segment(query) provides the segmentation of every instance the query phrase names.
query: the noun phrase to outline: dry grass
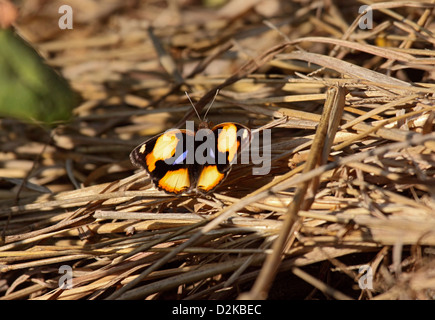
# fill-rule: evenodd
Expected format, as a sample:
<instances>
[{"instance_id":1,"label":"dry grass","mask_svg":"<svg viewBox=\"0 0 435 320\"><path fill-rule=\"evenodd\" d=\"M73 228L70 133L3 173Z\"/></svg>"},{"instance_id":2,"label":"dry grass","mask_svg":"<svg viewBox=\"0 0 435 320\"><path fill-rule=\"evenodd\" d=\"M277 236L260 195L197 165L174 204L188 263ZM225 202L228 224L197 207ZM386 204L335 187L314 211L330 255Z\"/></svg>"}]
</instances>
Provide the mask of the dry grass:
<instances>
[{"instance_id":1,"label":"dry grass","mask_svg":"<svg viewBox=\"0 0 435 320\"><path fill-rule=\"evenodd\" d=\"M17 25L18 32L28 38L53 67L57 67L84 99L74 111L73 121L50 130L11 119L1 119L0 146L0 227L4 234L0 247L0 299L233 299L238 298L306 299L435 299L434 249L435 245L435 144L434 121L435 99L434 2L395 1L373 4L374 29L362 31L358 25L358 7L372 1L230 1L220 9L212 9L195 2L111 1L111 7L95 7L91 0L83 0L78 7L73 31L61 31L56 27L59 14L48 7L29 13L34 1L26 1ZM234 120L254 129L272 127L271 172L264 176L252 176L252 165L236 165L223 185L207 197L192 195L174 197L155 190L142 170L135 171L128 159L129 152L146 138L195 118L183 90L187 90L200 111L211 99L218 88L220 93L208 117L215 123ZM359 289L360 266L369 265L373 272L373 290ZM65 291L59 287L61 265L73 268L73 287Z\"/></svg>"}]
</instances>

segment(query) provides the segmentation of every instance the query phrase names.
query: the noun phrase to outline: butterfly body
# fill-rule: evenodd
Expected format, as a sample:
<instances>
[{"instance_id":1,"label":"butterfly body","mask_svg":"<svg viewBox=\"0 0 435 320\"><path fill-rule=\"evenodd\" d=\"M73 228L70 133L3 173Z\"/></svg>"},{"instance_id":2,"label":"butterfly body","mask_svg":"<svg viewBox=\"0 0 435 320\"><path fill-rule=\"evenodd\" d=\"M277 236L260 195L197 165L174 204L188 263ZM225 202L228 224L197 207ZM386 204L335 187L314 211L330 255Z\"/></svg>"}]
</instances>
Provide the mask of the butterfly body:
<instances>
[{"instance_id":1,"label":"butterfly body","mask_svg":"<svg viewBox=\"0 0 435 320\"><path fill-rule=\"evenodd\" d=\"M152 181L157 188L171 194L179 195L194 190L198 193L205 194L211 192L225 179L242 148L250 142L251 134L248 128L240 124L229 122L219 124L210 129L207 122L201 122L198 131L172 129L150 139L136 147L130 154L131 162L136 166L144 168L149 174Z\"/></svg>"}]
</instances>

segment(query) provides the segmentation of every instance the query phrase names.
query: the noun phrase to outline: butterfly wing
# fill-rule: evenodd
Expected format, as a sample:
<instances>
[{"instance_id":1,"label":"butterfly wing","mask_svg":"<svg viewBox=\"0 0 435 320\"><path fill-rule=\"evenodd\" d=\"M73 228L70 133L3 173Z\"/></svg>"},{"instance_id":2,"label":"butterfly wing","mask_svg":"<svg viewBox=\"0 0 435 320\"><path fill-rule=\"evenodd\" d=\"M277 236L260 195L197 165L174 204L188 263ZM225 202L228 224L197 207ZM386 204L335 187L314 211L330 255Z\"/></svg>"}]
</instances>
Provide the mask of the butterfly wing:
<instances>
[{"instance_id":1,"label":"butterfly wing","mask_svg":"<svg viewBox=\"0 0 435 320\"><path fill-rule=\"evenodd\" d=\"M189 190L194 184L194 164L193 160L194 152L194 132L187 130L175 130L166 131L166 132L150 139L136 147L130 154L131 162L136 166L144 168L149 174L151 179L157 188L166 192L178 195Z\"/></svg>"},{"instance_id":2,"label":"butterfly wing","mask_svg":"<svg viewBox=\"0 0 435 320\"><path fill-rule=\"evenodd\" d=\"M232 123L228 122L217 125L212 129L212 133L214 136L214 147L209 153L214 159L213 163L208 162L204 164L198 174L196 185L198 192L207 193L215 189L227 176L231 168L232 164L236 162L238 154L241 152L242 148L249 144L251 137L250 130L246 127L240 124Z\"/></svg>"}]
</instances>

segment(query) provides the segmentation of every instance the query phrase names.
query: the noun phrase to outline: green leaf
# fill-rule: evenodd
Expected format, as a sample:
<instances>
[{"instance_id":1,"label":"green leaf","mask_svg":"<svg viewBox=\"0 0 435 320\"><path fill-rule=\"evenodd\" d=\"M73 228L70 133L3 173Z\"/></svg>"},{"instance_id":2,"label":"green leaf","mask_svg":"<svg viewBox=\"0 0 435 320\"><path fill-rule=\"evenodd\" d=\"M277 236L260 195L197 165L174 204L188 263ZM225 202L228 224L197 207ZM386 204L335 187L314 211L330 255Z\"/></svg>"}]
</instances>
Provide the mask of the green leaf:
<instances>
[{"instance_id":1,"label":"green leaf","mask_svg":"<svg viewBox=\"0 0 435 320\"><path fill-rule=\"evenodd\" d=\"M71 111L79 102L79 96L72 90L67 81L52 68L46 64L36 51L21 38L10 29L0 30L0 115L15 117L24 120L35 120L49 124L55 122L68 120L71 116Z\"/></svg>"}]
</instances>

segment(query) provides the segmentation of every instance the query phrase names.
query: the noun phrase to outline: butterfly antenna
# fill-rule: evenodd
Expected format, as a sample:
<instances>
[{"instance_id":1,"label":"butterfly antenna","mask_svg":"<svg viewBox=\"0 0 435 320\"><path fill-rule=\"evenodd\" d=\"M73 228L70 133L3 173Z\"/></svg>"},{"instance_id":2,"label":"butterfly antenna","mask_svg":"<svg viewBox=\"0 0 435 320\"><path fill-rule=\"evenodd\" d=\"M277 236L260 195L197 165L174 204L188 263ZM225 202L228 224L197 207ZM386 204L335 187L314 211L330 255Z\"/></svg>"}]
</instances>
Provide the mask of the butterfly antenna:
<instances>
[{"instance_id":1,"label":"butterfly antenna","mask_svg":"<svg viewBox=\"0 0 435 320\"><path fill-rule=\"evenodd\" d=\"M206 119L206 117L217 96L219 92L219 89L217 89L215 95L208 108L206 111L205 116L204 114L204 119Z\"/></svg>"},{"instance_id":2,"label":"butterfly antenna","mask_svg":"<svg viewBox=\"0 0 435 320\"><path fill-rule=\"evenodd\" d=\"M201 118L197 110L189 96L187 92L185 90L185 93L193 108L199 119L200 121L201 119Z\"/></svg>"}]
</instances>

